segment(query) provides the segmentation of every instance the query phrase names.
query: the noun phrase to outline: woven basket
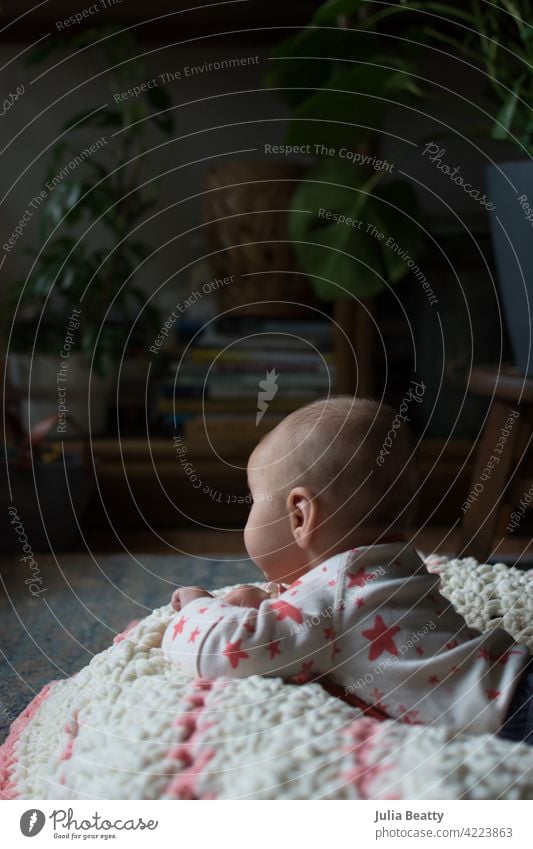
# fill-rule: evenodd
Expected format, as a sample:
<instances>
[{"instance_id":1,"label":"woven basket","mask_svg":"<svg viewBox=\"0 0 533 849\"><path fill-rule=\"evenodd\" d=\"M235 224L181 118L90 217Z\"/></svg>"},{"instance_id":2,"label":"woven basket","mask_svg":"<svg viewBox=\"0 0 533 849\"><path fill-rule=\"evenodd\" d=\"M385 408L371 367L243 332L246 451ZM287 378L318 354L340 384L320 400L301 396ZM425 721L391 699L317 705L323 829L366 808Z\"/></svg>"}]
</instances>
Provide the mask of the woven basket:
<instances>
[{"instance_id":1,"label":"woven basket","mask_svg":"<svg viewBox=\"0 0 533 849\"><path fill-rule=\"evenodd\" d=\"M299 304L317 305L310 283L298 270L288 235L288 212L297 183L305 172L305 168L295 165L260 161L228 163L209 169L206 174L203 217L206 224L206 239L211 255L209 261L214 277L235 276L235 282L220 289L218 293L221 313L232 309L232 314L293 317L309 315L309 310Z\"/></svg>"}]
</instances>

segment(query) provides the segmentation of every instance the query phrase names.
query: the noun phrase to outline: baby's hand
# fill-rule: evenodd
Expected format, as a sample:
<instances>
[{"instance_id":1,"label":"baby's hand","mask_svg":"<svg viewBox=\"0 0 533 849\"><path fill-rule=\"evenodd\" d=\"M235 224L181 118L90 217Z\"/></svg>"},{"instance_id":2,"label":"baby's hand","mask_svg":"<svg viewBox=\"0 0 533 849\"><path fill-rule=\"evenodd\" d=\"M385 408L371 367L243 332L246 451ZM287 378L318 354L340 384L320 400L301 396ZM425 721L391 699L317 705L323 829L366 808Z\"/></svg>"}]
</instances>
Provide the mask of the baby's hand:
<instances>
[{"instance_id":1,"label":"baby's hand","mask_svg":"<svg viewBox=\"0 0 533 849\"><path fill-rule=\"evenodd\" d=\"M175 590L171 599L171 606L177 611L179 611L189 603L197 598L206 597L212 597L212 595L202 587L182 587L182 588Z\"/></svg>"},{"instance_id":2,"label":"baby's hand","mask_svg":"<svg viewBox=\"0 0 533 849\"><path fill-rule=\"evenodd\" d=\"M254 586L243 586L229 592L222 600L226 603L235 606L239 606L251 608L259 608L262 602L272 597L268 593Z\"/></svg>"}]
</instances>

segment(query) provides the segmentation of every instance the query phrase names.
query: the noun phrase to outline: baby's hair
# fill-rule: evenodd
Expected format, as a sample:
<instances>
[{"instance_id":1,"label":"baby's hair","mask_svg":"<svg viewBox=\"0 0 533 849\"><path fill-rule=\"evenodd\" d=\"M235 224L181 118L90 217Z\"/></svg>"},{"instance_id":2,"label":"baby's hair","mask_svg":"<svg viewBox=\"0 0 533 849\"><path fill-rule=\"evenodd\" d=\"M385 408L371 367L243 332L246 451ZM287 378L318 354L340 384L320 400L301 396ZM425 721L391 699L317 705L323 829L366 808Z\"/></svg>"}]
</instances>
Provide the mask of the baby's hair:
<instances>
[{"instance_id":1,"label":"baby's hair","mask_svg":"<svg viewBox=\"0 0 533 849\"><path fill-rule=\"evenodd\" d=\"M298 485L306 485L317 495L327 500L329 508L337 511L335 519L352 527L381 526L391 531L408 529L414 517L418 484L411 431L405 421L392 407L372 399L340 395L311 402L288 416L262 440L267 445L275 435L278 448L271 465L278 481L283 473L283 488L288 489Z\"/></svg>"}]
</instances>

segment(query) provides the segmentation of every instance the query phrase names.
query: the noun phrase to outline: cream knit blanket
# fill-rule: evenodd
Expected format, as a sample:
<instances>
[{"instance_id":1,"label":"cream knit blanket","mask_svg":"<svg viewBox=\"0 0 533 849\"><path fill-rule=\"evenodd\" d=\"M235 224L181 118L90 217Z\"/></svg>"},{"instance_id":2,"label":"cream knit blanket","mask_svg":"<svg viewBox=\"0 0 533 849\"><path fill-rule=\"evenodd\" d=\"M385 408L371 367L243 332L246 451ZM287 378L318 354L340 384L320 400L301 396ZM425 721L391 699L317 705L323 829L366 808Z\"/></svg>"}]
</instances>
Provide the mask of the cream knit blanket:
<instances>
[{"instance_id":1,"label":"cream knit blanket","mask_svg":"<svg viewBox=\"0 0 533 849\"><path fill-rule=\"evenodd\" d=\"M127 631L72 678L49 684L12 726L10 737L0 749L0 798L51 799L331 798L340 799L460 799L533 798L533 748L522 744L512 744L491 736L452 735L445 727L410 726L392 721L379 722L327 694L318 684L288 685L281 680L252 677L240 680L193 681L163 657L160 640L173 611L165 605ZM501 626L533 650L533 571L523 572L501 565L480 565L473 559L452 560L431 556L425 559L429 571L441 573L443 592L471 626L483 631Z\"/></svg>"}]
</instances>

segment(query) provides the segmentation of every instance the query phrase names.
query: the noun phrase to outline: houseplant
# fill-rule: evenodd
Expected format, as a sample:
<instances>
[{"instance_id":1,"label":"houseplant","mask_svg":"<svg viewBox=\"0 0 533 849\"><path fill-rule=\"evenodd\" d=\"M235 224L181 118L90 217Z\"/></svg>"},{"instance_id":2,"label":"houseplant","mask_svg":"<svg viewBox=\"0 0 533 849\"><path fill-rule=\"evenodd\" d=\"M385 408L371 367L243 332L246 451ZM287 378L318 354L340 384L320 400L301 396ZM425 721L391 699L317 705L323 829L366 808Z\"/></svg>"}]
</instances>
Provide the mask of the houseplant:
<instances>
[{"instance_id":1,"label":"houseplant","mask_svg":"<svg viewBox=\"0 0 533 849\"><path fill-rule=\"evenodd\" d=\"M484 121L484 132L493 139L513 144L521 159L490 164L487 169L488 196L494 208L490 213L490 225L503 304L515 361L522 373L533 375L533 362L531 356L531 305L533 301L533 170L533 115L531 106L533 91L533 3L529 0L470 0L457 8L447 3L412 4L435 15L433 26L425 28L428 36L442 46L448 46L468 65L480 68L484 74L493 114L488 122Z\"/></svg>"},{"instance_id":2,"label":"houseplant","mask_svg":"<svg viewBox=\"0 0 533 849\"><path fill-rule=\"evenodd\" d=\"M273 69L266 81L292 109L285 143L313 157L314 163L294 194L289 224L291 238L301 267L308 275L319 297L328 300L375 295L402 278L409 270L406 261L390 245L400 245L405 256L415 258L422 247L422 233L418 224L416 195L409 183L394 176L395 161L383 161L379 155L379 137L391 105L408 103L423 95L416 81L414 59L399 41L394 42L394 52L379 33L380 27L388 18L405 11L403 5L374 10L365 0L329 0L318 8L308 26L279 45L272 56Z\"/></svg>"},{"instance_id":3,"label":"houseplant","mask_svg":"<svg viewBox=\"0 0 533 849\"><path fill-rule=\"evenodd\" d=\"M45 198L38 211L42 249L33 253L33 263L26 278L17 282L11 289L11 300L15 315L14 352L9 355L11 379L26 403L29 425L58 408L58 374L63 367L68 410L76 415L84 431L98 432L105 424L106 396L114 381L113 364L122 356L127 339L130 346L154 335L159 325L157 314L133 280L139 264L151 255L151 248L139 235L145 215L157 205L157 189L147 170L147 157L149 124L162 134L171 134L173 126L168 92L159 86L142 86L147 77L143 62L136 58L138 47L130 34L110 28L89 30L68 42L73 49L88 49L102 60L109 104L102 109L96 104L73 116L64 126L52 151L45 183ZM30 60L42 62L51 49L38 46ZM116 97L117 93L129 92L134 84L140 89L138 94ZM87 397L91 387L91 423L88 419Z\"/></svg>"}]
</instances>

